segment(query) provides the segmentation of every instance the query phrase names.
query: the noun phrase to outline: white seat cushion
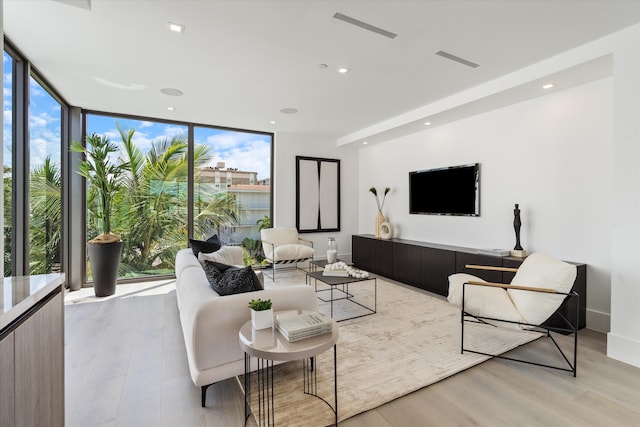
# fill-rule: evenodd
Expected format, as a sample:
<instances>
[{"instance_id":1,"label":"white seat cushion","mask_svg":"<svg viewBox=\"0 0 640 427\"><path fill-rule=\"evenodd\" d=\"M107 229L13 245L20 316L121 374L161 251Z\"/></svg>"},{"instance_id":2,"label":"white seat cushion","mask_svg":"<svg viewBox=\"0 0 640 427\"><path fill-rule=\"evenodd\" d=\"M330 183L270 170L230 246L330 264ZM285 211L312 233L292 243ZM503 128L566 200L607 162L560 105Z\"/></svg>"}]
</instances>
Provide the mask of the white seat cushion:
<instances>
[{"instance_id":1,"label":"white seat cushion","mask_svg":"<svg viewBox=\"0 0 640 427\"><path fill-rule=\"evenodd\" d=\"M272 257L268 253L267 258L275 262L282 261L291 260L306 259L311 258L314 252L314 249L306 245L294 244L286 244L284 245L276 246L274 253Z\"/></svg>"},{"instance_id":2,"label":"white seat cushion","mask_svg":"<svg viewBox=\"0 0 640 427\"><path fill-rule=\"evenodd\" d=\"M575 266L554 258L546 253L534 253L525 259L519 268L511 283L513 285L529 287L548 288L560 292L567 293L571 290L578 272ZM547 293L518 290L508 290L509 295L515 306L522 316L525 322L532 324L539 325L549 318L559 307L566 296Z\"/></svg>"},{"instance_id":3,"label":"white seat cushion","mask_svg":"<svg viewBox=\"0 0 640 427\"><path fill-rule=\"evenodd\" d=\"M480 316L484 316L514 322L522 322L522 317L513 304L507 292L502 288L473 285L466 285L465 290L465 311L471 315ZM448 301L454 305L461 306L462 302L462 288L464 283L471 281L486 282L475 276L464 273L458 273L449 276L449 290Z\"/></svg>"}]
</instances>

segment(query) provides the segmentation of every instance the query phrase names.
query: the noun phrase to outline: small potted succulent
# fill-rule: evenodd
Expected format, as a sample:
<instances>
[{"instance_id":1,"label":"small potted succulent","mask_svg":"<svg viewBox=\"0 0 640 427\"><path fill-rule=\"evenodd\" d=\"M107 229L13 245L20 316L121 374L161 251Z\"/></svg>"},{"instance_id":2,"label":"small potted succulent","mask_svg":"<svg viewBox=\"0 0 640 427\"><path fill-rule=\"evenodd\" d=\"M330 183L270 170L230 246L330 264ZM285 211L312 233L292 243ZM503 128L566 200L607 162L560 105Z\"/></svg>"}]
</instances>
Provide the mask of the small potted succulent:
<instances>
[{"instance_id":1,"label":"small potted succulent","mask_svg":"<svg viewBox=\"0 0 640 427\"><path fill-rule=\"evenodd\" d=\"M252 299L248 305L251 310L251 319L253 328L256 330L271 328L273 325L273 313L272 304L271 300L263 300L259 299Z\"/></svg>"}]
</instances>

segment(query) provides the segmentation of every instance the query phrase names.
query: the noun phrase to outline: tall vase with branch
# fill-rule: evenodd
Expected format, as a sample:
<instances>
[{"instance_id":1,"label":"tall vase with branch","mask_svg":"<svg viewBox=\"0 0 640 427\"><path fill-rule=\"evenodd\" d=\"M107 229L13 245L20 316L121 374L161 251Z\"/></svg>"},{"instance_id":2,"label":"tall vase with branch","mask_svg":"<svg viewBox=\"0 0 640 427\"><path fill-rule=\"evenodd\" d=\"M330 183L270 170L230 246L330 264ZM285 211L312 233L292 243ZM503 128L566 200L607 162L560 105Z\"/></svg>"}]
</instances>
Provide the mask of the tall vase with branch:
<instances>
[{"instance_id":1,"label":"tall vase with branch","mask_svg":"<svg viewBox=\"0 0 640 427\"><path fill-rule=\"evenodd\" d=\"M382 211L386 198L387 194L391 191L389 187L384 188L384 193L382 197L382 201L379 199L377 190L375 187L371 187L369 190L375 197L376 202L378 210L376 217L375 236L376 238L380 238L381 226L386 220L386 219Z\"/></svg>"}]
</instances>

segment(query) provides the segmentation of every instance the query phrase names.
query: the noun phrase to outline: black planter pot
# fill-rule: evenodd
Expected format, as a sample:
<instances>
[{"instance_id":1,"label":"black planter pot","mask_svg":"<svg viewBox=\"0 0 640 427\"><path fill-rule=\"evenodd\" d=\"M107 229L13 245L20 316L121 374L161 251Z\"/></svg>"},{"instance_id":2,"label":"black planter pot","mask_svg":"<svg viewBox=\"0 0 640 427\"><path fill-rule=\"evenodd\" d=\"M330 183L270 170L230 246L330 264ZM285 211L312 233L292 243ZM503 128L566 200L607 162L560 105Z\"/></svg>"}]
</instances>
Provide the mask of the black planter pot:
<instances>
[{"instance_id":1,"label":"black planter pot","mask_svg":"<svg viewBox=\"0 0 640 427\"><path fill-rule=\"evenodd\" d=\"M104 297L114 294L117 280L123 242L119 242L101 243L88 243L88 250L92 273L94 290L96 297Z\"/></svg>"}]
</instances>

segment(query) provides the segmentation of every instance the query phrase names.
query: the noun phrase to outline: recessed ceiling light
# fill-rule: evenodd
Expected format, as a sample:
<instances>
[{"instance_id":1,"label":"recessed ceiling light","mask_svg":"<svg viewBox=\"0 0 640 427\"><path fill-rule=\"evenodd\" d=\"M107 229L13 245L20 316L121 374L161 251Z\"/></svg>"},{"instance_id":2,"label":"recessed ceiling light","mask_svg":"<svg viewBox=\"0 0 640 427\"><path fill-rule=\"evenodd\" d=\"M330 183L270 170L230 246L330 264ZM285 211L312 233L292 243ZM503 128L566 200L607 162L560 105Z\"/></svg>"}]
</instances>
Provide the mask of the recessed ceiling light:
<instances>
[{"instance_id":1,"label":"recessed ceiling light","mask_svg":"<svg viewBox=\"0 0 640 427\"><path fill-rule=\"evenodd\" d=\"M299 111L295 108L284 108L280 110L281 113L288 114L294 114L298 112Z\"/></svg>"},{"instance_id":2,"label":"recessed ceiling light","mask_svg":"<svg viewBox=\"0 0 640 427\"><path fill-rule=\"evenodd\" d=\"M185 27L184 25L171 22L168 22L168 27L171 31L180 33L184 33L185 31Z\"/></svg>"},{"instance_id":3,"label":"recessed ceiling light","mask_svg":"<svg viewBox=\"0 0 640 427\"><path fill-rule=\"evenodd\" d=\"M554 86L554 84L553 83L549 83L542 86L542 88L546 90L549 89L553 88Z\"/></svg>"},{"instance_id":4,"label":"recessed ceiling light","mask_svg":"<svg viewBox=\"0 0 640 427\"><path fill-rule=\"evenodd\" d=\"M183 92L178 89L172 88L163 88L159 90L162 93L169 96L182 96L183 94Z\"/></svg>"},{"instance_id":5,"label":"recessed ceiling light","mask_svg":"<svg viewBox=\"0 0 640 427\"><path fill-rule=\"evenodd\" d=\"M367 141L363 141L362 144L364 145L368 145L368 142Z\"/></svg>"},{"instance_id":6,"label":"recessed ceiling light","mask_svg":"<svg viewBox=\"0 0 640 427\"><path fill-rule=\"evenodd\" d=\"M175 109L175 107L168 107L166 108L170 111L174 111Z\"/></svg>"},{"instance_id":7,"label":"recessed ceiling light","mask_svg":"<svg viewBox=\"0 0 640 427\"><path fill-rule=\"evenodd\" d=\"M430 126L432 123L428 121L423 123L425 124L423 125L427 126Z\"/></svg>"},{"instance_id":8,"label":"recessed ceiling light","mask_svg":"<svg viewBox=\"0 0 640 427\"><path fill-rule=\"evenodd\" d=\"M327 64L322 63L318 65L318 68L322 70L324 70L328 68Z\"/></svg>"},{"instance_id":9,"label":"recessed ceiling light","mask_svg":"<svg viewBox=\"0 0 640 427\"><path fill-rule=\"evenodd\" d=\"M339 68L338 71L339 73L344 74L348 73L350 70L350 69L343 67L341 68Z\"/></svg>"},{"instance_id":10,"label":"recessed ceiling light","mask_svg":"<svg viewBox=\"0 0 640 427\"><path fill-rule=\"evenodd\" d=\"M275 125L276 123L276 121L270 121L270 124Z\"/></svg>"}]
</instances>

